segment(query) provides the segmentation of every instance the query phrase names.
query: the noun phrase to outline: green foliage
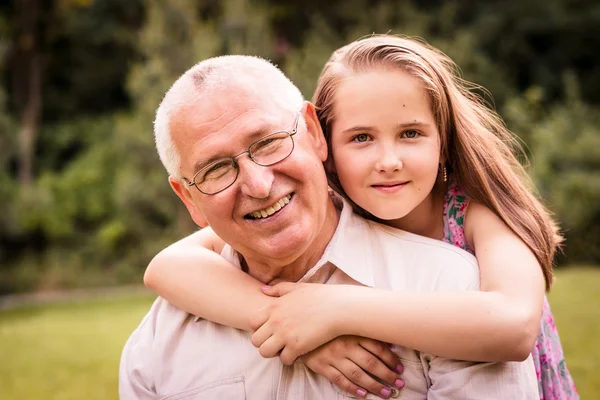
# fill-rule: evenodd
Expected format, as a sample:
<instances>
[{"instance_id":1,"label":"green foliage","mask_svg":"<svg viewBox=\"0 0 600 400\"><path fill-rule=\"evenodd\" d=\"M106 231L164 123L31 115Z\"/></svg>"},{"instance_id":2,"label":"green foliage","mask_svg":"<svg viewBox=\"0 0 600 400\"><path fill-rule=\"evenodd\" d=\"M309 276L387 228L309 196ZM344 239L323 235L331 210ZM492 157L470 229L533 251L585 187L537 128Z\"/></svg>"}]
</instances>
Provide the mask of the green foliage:
<instances>
[{"instance_id":1,"label":"green foliage","mask_svg":"<svg viewBox=\"0 0 600 400\"><path fill-rule=\"evenodd\" d=\"M137 57L137 33L143 20L144 0L63 0L48 2L50 10L44 17L42 25L44 40L42 51L45 62L45 75L49 77L44 84L44 119L54 121L72 118L74 114L95 114L115 111L129 104L128 94L123 83L130 65Z\"/></svg>"},{"instance_id":2,"label":"green foliage","mask_svg":"<svg viewBox=\"0 0 600 400\"><path fill-rule=\"evenodd\" d=\"M233 0L197 2L192 0L65 0L43 3L46 11L38 28L44 33L40 53L44 60L43 113L35 154L35 180L31 186L22 186L17 181L19 114L16 107L11 56L23 42L18 40L14 0L0 7L0 193L0 293L48 288L99 285L138 281L151 256L174 240L197 229L172 191L157 155L152 133L155 109L173 81L190 66L207 57L233 53L259 55L277 62L309 100L322 67L334 49L367 34L389 32L421 37L450 55L460 67L464 78L486 87L492 95L474 87L502 112L510 128L520 135L533 162L530 170L544 200L555 213L567 237L565 254L559 262L600 262L600 188L599 173L600 82L593 66L599 64L600 8L590 0L576 1L554 0L541 9L531 1L512 2L357 0L307 1L300 3L289 0Z\"/></svg>"},{"instance_id":3,"label":"green foliage","mask_svg":"<svg viewBox=\"0 0 600 400\"><path fill-rule=\"evenodd\" d=\"M578 262L598 259L600 255L598 221L600 217L600 141L600 110L582 101L579 94L578 83L572 74L565 74L564 85L567 96L566 101L556 103L546 109L542 106L543 92L539 89L533 88L521 98L516 98L507 103L506 110L507 120L515 132L526 132L532 162L530 171L540 193L556 216L566 237L565 257L568 262Z\"/></svg>"}]
</instances>

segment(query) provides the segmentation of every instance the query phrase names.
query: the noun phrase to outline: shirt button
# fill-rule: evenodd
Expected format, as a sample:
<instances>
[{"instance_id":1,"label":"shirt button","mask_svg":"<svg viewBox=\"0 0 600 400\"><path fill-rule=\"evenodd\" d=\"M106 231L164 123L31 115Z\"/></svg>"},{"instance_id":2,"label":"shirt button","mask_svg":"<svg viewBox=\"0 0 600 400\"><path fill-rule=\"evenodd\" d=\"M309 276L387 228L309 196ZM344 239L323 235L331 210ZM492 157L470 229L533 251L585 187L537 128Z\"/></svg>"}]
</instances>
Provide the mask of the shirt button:
<instances>
[{"instance_id":1,"label":"shirt button","mask_svg":"<svg viewBox=\"0 0 600 400\"><path fill-rule=\"evenodd\" d=\"M391 391L390 398L398 398L400 395L400 390L396 388L390 388Z\"/></svg>"}]
</instances>

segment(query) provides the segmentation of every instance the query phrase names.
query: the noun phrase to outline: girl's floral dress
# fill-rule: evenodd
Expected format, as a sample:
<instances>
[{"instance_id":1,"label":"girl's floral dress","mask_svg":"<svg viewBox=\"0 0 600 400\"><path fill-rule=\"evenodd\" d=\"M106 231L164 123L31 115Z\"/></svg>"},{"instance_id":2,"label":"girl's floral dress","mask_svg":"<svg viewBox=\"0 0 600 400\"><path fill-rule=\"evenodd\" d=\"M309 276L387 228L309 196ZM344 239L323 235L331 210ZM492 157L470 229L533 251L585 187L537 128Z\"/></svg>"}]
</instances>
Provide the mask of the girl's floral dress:
<instances>
[{"instance_id":1,"label":"girl's floral dress","mask_svg":"<svg viewBox=\"0 0 600 400\"><path fill-rule=\"evenodd\" d=\"M551 310L546 295L544 300L539 334L532 353L539 385L540 400L563 400L580 399L577 391L566 365L560 340ZM465 240L464 226L466 210L470 200L458 186L451 181L445 197L444 208L444 241L457 246L473 254L473 250L468 247Z\"/></svg>"}]
</instances>

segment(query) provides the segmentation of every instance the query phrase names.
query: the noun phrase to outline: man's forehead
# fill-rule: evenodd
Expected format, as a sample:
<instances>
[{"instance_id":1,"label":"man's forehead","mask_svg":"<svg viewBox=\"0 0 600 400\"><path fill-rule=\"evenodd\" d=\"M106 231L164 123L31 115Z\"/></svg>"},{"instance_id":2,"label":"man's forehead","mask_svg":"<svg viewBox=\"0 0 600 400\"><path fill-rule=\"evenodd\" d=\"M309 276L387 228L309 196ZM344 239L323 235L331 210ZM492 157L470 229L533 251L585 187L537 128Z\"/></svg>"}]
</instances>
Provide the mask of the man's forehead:
<instances>
[{"instance_id":1,"label":"man's forehead","mask_svg":"<svg viewBox=\"0 0 600 400\"><path fill-rule=\"evenodd\" d=\"M276 124L286 116L286 111L267 103L257 102L247 102L236 100L224 102L208 101L201 101L185 104L175 112L171 119L170 129L175 140L185 141L190 140L200 140L209 135L218 134L229 135L235 133L251 135L257 131L261 131L262 127Z\"/></svg>"},{"instance_id":2,"label":"man's forehead","mask_svg":"<svg viewBox=\"0 0 600 400\"><path fill-rule=\"evenodd\" d=\"M235 152L241 151L253 141L277 129L287 129L281 122L287 120L287 112L272 104L256 102L243 102L238 99L227 102L212 102L208 104L204 101L195 102L184 105L172 116L170 128L174 142L181 154L182 168L191 168L195 171L200 167L217 158L231 156Z\"/></svg>"},{"instance_id":3,"label":"man's forehead","mask_svg":"<svg viewBox=\"0 0 600 400\"><path fill-rule=\"evenodd\" d=\"M238 120L246 120L244 124L261 124L261 119L277 121L278 117L285 113L285 92L277 85L270 84L267 77L252 71L244 71L244 73L232 76L223 76L218 79L207 79L200 88L193 82L194 78L191 76L181 82L182 87L187 86L189 90L178 91L179 95L178 104L172 117L170 129L173 135L194 133L226 131L227 126ZM250 126L250 130L257 129Z\"/></svg>"}]
</instances>

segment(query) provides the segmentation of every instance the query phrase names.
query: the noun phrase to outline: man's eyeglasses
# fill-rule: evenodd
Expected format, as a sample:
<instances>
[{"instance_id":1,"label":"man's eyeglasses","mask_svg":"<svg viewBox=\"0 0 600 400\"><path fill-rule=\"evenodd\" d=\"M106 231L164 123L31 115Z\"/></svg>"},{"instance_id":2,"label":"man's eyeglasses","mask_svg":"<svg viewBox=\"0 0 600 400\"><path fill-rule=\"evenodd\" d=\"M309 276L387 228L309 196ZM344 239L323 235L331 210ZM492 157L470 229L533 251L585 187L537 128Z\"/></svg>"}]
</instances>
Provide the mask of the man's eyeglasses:
<instances>
[{"instance_id":1,"label":"man's eyeglasses","mask_svg":"<svg viewBox=\"0 0 600 400\"><path fill-rule=\"evenodd\" d=\"M211 195L221 192L231 186L236 180L239 174L239 165L236 159L242 155L247 153L251 160L255 163L262 166L271 166L287 158L292 152L294 148L294 142L292 137L297 133L298 124L300 113L298 113L294 122L292 131L279 131L265 136L251 144L248 149L232 157L219 159L209 164L201 169L196 173L191 181L185 178L182 178L188 186L195 186L202 194Z\"/></svg>"}]
</instances>

